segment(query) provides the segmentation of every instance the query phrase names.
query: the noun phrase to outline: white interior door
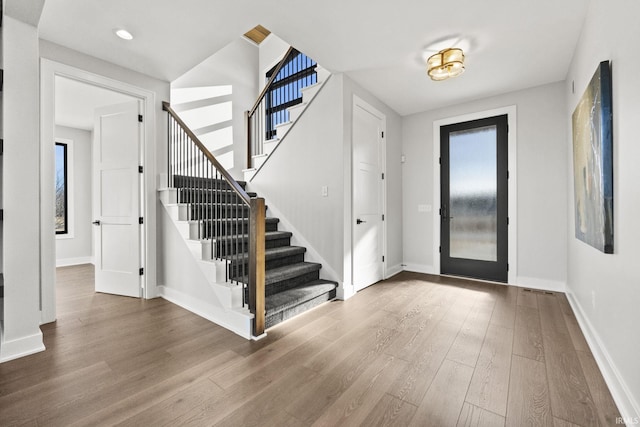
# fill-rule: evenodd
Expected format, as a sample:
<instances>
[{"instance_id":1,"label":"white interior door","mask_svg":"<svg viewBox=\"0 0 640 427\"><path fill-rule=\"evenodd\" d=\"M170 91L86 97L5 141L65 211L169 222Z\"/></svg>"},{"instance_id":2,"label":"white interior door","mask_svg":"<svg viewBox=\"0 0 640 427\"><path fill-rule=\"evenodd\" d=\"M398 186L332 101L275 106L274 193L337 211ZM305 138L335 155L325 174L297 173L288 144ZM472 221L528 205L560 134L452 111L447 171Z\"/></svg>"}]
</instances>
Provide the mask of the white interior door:
<instances>
[{"instance_id":1,"label":"white interior door","mask_svg":"<svg viewBox=\"0 0 640 427\"><path fill-rule=\"evenodd\" d=\"M93 197L95 264L95 291L134 297L141 297L141 237L142 225L138 224L141 216L140 195L140 177L139 170L142 125L138 120L140 110L139 101L131 101L126 103L95 109L93 160Z\"/></svg>"},{"instance_id":2,"label":"white interior door","mask_svg":"<svg viewBox=\"0 0 640 427\"><path fill-rule=\"evenodd\" d=\"M382 216L383 212L382 193L382 155L384 123L384 119L379 113L371 111L367 106L354 103L353 118L353 226L353 281L356 292L383 279L383 238Z\"/></svg>"}]
</instances>

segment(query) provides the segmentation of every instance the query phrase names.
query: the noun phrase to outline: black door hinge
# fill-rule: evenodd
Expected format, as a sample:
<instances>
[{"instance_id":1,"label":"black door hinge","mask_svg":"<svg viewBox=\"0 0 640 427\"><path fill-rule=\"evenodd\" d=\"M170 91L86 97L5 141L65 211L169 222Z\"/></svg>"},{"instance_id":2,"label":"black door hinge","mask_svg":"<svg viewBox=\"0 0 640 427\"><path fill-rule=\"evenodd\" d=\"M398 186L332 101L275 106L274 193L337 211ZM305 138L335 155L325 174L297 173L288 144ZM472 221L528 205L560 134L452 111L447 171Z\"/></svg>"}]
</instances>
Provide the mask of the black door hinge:
<instances>
[{"instance_id":1,"label":"black door hinge","mask_svg":"<svg viewBox=\"0 0 640 427\"><path fill-rule=\"evenodd\" d=\"M2 139L0 139L0 155L3 155L4 147L4 140Z\"/></svg>"},{"instance_id":2,"label":"black door hinge","mask_svg":"<svg viewBox=\"0 0 640 427\"><path fill-rule=\"evenodd\" d=\"M143 224L144 222L143 217L139 217L139 224Z\"/></svg>"},{"instance_id":3,"label":"black door hinge","mask_svg":"<svg viewBox=\"0 0 640 427\"><path fill-rule=\"evenodd\" d=\"M442 253L442 249L440 245L439 248L439 253Z\"/></svg>"},{"instance_id":4,"label":"black door hinge","mask_svg":"<svg viewBox=\"0 0 640 427\"><path fill-rule=\"evenodd\" d=\"M509 225L509 217L507 217L507 225Z\"/></svg>"},{"instance_id":5,"label":"black door hinge","mask_svg":"<svg viewBox=\"0 0 640 427\"><path fill-rule=\"evenodd\" d=\"M381 137L384 138L384 131L381 132Z\"/></svg>"},{"instance_id":6,"label":"black door hinge","mask_svg":"<svg viewBox=\"0 0 640 427\"><path fill-rule=\"evenodd\" d=\"M384 254L382 257L382 262L386 261L385 260Z\"/></svg>"},{"instance_id":7,"label":"black door hinge","mask_svg":"<svg viewBox=\"0 0 640 427\"><path fill-rule=\"evenodd\" d=\"M383 173L381 174L383 181L385 178L385 174Z\"/></svg>"},{"instance_id":8,"label":"black door hinge","mask_svg":"<svg viewBox=\"0 0 640 427\"><path fill-rule=\"evenodd\" d=\"M139 166L139 173L143 173L143 166Z\"/></svg>"},{"instance_id":9,"label":"black door hinge","mask_svg":"<svg viewBox=\"0 0 640 427\"><path fill-rule=\"evenodd\" d=\"M442 163L442 160L440 156L439 158L439 165L443 164Z\"/></svg>"},{"instance_id":10,"label":"black door hinge","mask_svg":"<svg viewBox=\"0 0 640 427\"><path fill-rule=\"evenodd\" d=\"M4 91L3 90L3 80L4 82L3 75L3 69L0 69L0 92Z\"/></svg>"},{"instance_id":11,"label":"black door hinge","mask_svg":"<svg viewBox=\"0 0 640 427\"><path fill-rule=\"evenodd\" d=\"M0 209L0 221L3 221L4 218L3 209Z\"/></svg>"},{"instance_id":12,"label":"black door hinge","mask_svg":"<svg viewBox=\"0 0 640 427\"><path fill-rule=\"evenodd\" d=\"M382 221L386 220L385 219L385 215L383 213L382 215Z\"/></svg>"},{"instance_id":13,"label":"black door hinge","mask_svg":"<svg viewBox=\"0 0 640 427\"><path fill-rule=\"evenodd\" d=\"M140 276L144 275L144 268L140 268L139 270L139 274Z\"/></svg>"},{"instance_id":14,"label":"black door hinge","mask_svg":"<svg viewBox=\"0 0 640 427\"><path fill-rule=\"evenodd\" d=\"M143 115L138 114L140 115L138 115L138 120L139 122L143 122Z\"/></svg>"}]
</instances>

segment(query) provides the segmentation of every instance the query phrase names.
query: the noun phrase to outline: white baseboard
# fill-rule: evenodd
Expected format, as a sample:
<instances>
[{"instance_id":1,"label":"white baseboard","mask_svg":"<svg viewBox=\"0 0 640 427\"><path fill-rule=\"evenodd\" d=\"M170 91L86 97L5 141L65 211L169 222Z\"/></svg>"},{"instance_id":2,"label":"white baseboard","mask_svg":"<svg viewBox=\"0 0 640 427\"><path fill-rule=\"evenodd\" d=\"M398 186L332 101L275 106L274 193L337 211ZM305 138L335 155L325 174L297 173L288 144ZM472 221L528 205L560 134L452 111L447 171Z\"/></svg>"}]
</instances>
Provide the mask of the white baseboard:
<instances>
[{"instance_id":1,"label":"white baseboard","mask_svg":"<svg viewBox=\"0 0 640 427\"><path fill-rule=\"evenodd\" d=\"M397 265L387 268L386 273L386 278L390 278L395 275L403 271L403 267L401 264L397 264Z\"/></svg>"},{"instance_id":2,"label":"white baseboard","mask_svg":"<svg viewBox=\"0 0 640 427\"><path fill-rule=\"evenodd\" d=\"M56 267L61 267L78 265L85 264L94 264L95 260L93 256L86 257L80 257L72 258L56 259Z\"/></svg>"},{"instance_id":3,"label":"white baseboard","mask_svg":"<svg viewBox=\"0 0 640 427\"><path fill-rule=\"evenodd\" d=\"M239 309L230 309L226 310L208 303L167 286L157 286L157 295L195 314L229 330L247 339L252 339L252 322L253 316L247 310Z\"/></svg>"},{"instance_id":4,"label":"white baseboard","mask_svg":"<svg viewBox=\"0 0 640 427\"><path fill-rule=\"evenodd\" d=\"M431 265L426 265L416 264L406 263L408 264L403 264L404 268L402 269L405 271L420 273L437 275L441 273L435 271L434 267Z\"/></svg>"},{"instance_id":5,"label":"white baseboard","mask_svg":"<svg viewBox=\"0 0 640 427\"><path fill-rule=\"evenodd\" d=\"M634 397L626 384L624 378L620 373L599 336L592 325L578 301L571 292L566 291L566 295L597 364L617 406L623 419L628 420L629 424L637 424L640 419L640 406Z\"/></svg>"},{"instance_id":6,"label":"white baseboard","mask_svg":"<svg viewBox=\"0 0 640 427\"><path fill-rule=\"evenodd\" d=\"M508 283L511 285L521 287L554 292L566 292L566 283L564 282L521 276L516 276L516 283Z\"/></svg>"},{"instance_id":7,"label":"white baseboard","mask_svg":"<svg viewBox=\"0 0 640 427\"><path fill-rule=\"evenodd\" d=\"M0 345L0 363L6 362L12 360L40 352L45 350L42 333L39 329L38 332L35 334L10 341L3 341Z\"/></svg>"}]
</instances>

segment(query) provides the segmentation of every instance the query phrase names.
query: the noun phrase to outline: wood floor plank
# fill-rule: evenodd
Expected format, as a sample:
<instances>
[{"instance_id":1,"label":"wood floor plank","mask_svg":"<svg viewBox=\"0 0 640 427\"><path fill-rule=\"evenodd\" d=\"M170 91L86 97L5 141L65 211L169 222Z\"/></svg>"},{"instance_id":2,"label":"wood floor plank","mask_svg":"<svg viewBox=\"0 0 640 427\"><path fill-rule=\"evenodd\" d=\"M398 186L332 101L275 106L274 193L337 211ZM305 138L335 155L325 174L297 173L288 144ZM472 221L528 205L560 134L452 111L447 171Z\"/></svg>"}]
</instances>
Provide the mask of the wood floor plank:
<instances>
[{"instance_id":1,"label":"wood floor plank","mask_svg":"<svg viewBox=\"0 0 640 427\"><path fill-rule=\"evenodd\" d=\"M473 373L473 368L468 366L447 360L445 360L442 364L432 383L415 413L409 426L454 426L457 422L463 406L465 398Z\"/></svg>"},{"instance_id":2,"label":"wood floor plank","mask_svg":"<svg viewBox=\"0 0 640 427\"><path fill-rule=\"evenodd\" d=\"M575 350L590 353L591 351L587 342L583 334L575 317L571 314L563 314L564 320L572 342Z\"/></svg>"},{"instance_id":3,"label":"wood floor plank","mask_svg":"<svg viewBox=\"0 0 640 427\"><path fill-rule=\"evenodd\" d=\"M602 375L593 357L590 352L577 351L578 357L592 396L597 411L600 424L604 426L612 425L616 425L617 420L621 415L610 393Z\"/></svg>"},{"instance_id":4,"label":"wood floor plank","mask_svg":"<svg viewBox=\"0 0 640 427\"><path fill-rule=\"evenodd\" d=\"M506 425L515 427L527 425L540 426L553 426L546 374L546 369L544 363L515 355L512 359L507 412L506 419Z\"/></svg>"},{"instance_id":5,"label":"wood floor plank","mask_svg":"<svg viewBox=\"0 0 640 427\"><path fill-rule=\"evenodd\" d=\"M256 342L244 339L163 299L141 300L93 292L93 265L58 268L58 322L41 326L47 351L0 364L0 424L4 427L20 425L49 426L151 425L156 426L270 425L298 427L312 425L428 425L504 425L497 403L506 399L509 421L545 381L554 422L559 426L605 424L618 414L612 399L590 353L575 351L585 345L577 341L579 329L564 294L536 295L538 315L530 298L519 297L518 288L463 279L404 272L361 291L349 300L323 304L312 311L270 329L265 339ZM512 343L513 365L504 361L511 339ZM531 331L530 327L538 318L539 330ZM542 362L549 375L539 375ZM480 342L483 326L488 331Z\"/></svg>"},{"instance_id":6,"label":"wood floor plank","mask_svg":"<svg viewBox=\"0 0 640 427\"><path fill-rule=\"evenodd\" d=\"M407 426L417 410L416 406L395 397L389 394L385 394L381 399L377 401L374 407L365 420L360 425L365 426L378 427L385 426L393 426L402 427Z\"/></svg>"},{"instance_id":7,"label":"wood floor plank","mask_svg":"<svg viewBox=\"0 0 640 427\"><path fill-rule=\"evenodd\" d=\"M505 427L505 418L503 417L478 407L465 402L464 404L458 420L457 427Z\"/></svg>"},{"instance_id":8,"label":"wood floor plank","mask_svg":"<svg viewBox=\"0 0 640 427\"><path fill-rule=\"evenodd\" d=\"M438 371L457 334L459 327L445 322L439 322L436 328L429 334L425 336L419 335L415 338L417 343L412 352L407 358L410 363L406 371L393 383L388 392L392 395L415 405L419 405L430 386Z\"/></svg>"},{"instance_id":9,"label":"wood floor plank","mask_svg":"<svg viewBox=\"0 0 640 427\"><path fill-rule=\"evenodd\" d=\"M546 365L549 384L550 398L553 415L564 420L580 425L592 425L599 418L592 398L579 360L570 338L561 309L554 295L538 295L538 299L540 314Z\"/></svg>"},{"instance_id":10,"label":"wood floor plank","mask_svg":"<svg viewBox=\"0 0 640 427\"><path fill-rule=\"evenodd\" d=\"M508 394L513 340L513 329L503 327L492 323L488 328L469 390L466 401L472 404L502 416L506 416L507 398Z\"/></svg>"},{"instance_id":11,"label":"wood floor plank","mask_svg":"<svg viewBox=\"0 0 640 427\"><path fill-rule=\"evenodd\" d=\"M386 395L386 391L389 387L406 368L408 362L386 355L381 355L374 360L367 369L345 392L314 421L314 426L356 426L361 424L373 410L376 403Z\"/></svg>"},{"instance_id":12,"label":"wood floor plank","mask_svg":"<svg viewBox=\"0 0 640 427\"><path fill-rule=\"evenodd\" d=\"M476 304L469 314L465 322L462 326L446 357L450 360L470 366L475 367L487 330L493 309L492 305L489 306L480 304Z\"/></svg>"},{"instance_id":13,"label":"wood floor plank","mask_svg":"<svg viewBox=\"0 0 640 427\"><path fill-rule=\"evenodd\" d=\"M554 424L554 427L581 427L577 425L567 421L561 419L556 417L553 417Z\"/></svg>"},{"instance_id":14,"label":"wood floor plank","mask_svg":"<svg viewBox=\"0 0 640 427\"><path fill-rule=\"evenodd\" d=\"M538 308L537 304L537 300L535 292L524 288L519 288L517 296L517 305L529 307L534 309Z\"/></svg>"},{"instance_id":15,"label":"wood floor plank","mask_svg":"<svg viewBox=\"0 0 640 427\"><path fill-rule=\"evenodd\" d=\"M494 292L496 299L495 305L490 323L507 328L514 329L515 317L515 312L517 301L518 288L509 286L495 285Z\"/></svg>"},{"instance_id":16,"label":"wood floor plank","mask_svg":"<svg viewBox=\"0 0 640 427\"><path fill-rule=\"evenodd\" d=\"M539 361L544 361L544 351L540 319L538 310L527 306L519 305L516 310L516 319L514 335L513 354Z\"/></svg>"}]
</instances>

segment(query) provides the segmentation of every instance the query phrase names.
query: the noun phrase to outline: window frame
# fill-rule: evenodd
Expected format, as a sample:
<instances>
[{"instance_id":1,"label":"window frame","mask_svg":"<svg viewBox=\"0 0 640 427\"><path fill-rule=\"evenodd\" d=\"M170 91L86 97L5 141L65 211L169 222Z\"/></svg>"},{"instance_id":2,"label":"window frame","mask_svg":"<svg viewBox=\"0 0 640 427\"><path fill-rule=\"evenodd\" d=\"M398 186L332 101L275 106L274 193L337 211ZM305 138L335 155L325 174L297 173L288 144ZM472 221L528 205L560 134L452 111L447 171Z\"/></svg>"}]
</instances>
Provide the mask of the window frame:
<instances>
[{"instance_id":1,"label":"window frame","mask_svg":"<svg viewBox=\"0 0 640 427\"><path fill-rule=\"evenodd\" d=\"M73 140L62 138L55 138L54 147L54 178L53 182L54 186L54 205L56 201L57 173L57 168L55 152L55 147L61 145L65 147L65 171L64 175L66 196L65 205L65 213L66 231L58 231L55 222L56 218L55 213L55 204L54 207L54 228L56 239L69 239L74 238L74 167L73 144Z\"/></svg>"}]
</instances>

